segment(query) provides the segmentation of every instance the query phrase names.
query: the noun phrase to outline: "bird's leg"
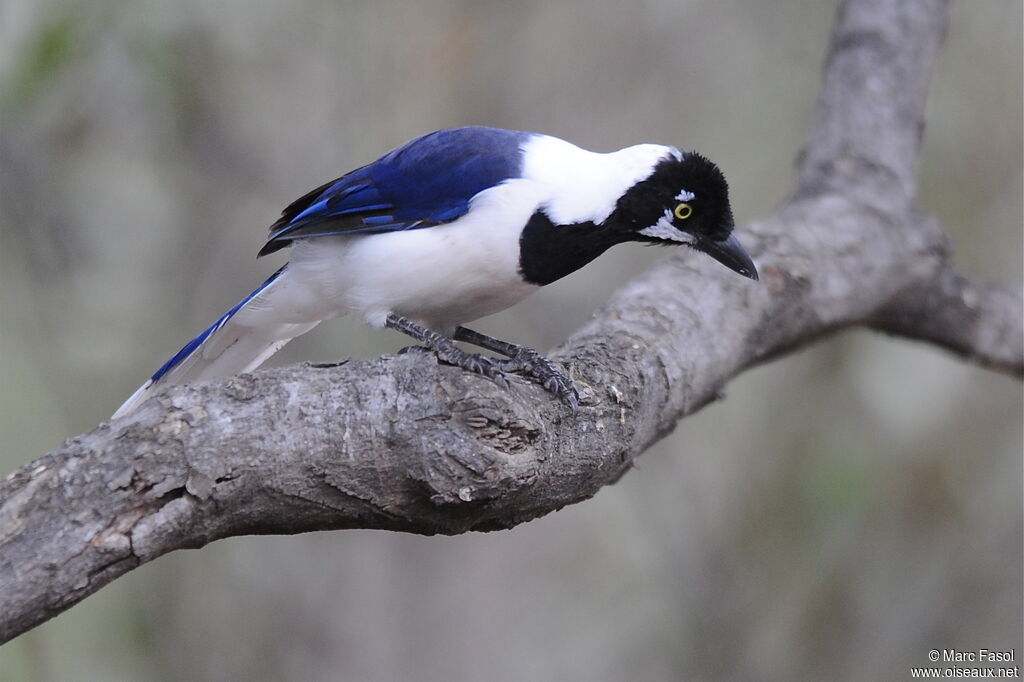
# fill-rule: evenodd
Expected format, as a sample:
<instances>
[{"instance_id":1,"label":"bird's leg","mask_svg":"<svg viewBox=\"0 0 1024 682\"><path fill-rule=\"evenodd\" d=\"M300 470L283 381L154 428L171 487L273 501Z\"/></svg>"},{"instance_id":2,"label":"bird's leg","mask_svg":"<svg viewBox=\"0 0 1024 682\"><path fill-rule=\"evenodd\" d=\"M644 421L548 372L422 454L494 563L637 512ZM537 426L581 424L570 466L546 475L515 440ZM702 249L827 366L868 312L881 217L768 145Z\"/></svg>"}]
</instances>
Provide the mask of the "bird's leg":
<instances>
[{"instance_id":1,"label":"bird's leg","mask_svg":"<svg viewBox=\"0 0 1024 682\"><path fill-rule=\"evenodd\" d=\"M563 373L550 361L531 348L503 341L467 328L460 326L455 329L454 339L478 346L506 356L508 360L496 362L497 366L504 371L524 371L538 380L545 389L554 394L569 405L575 413L578 408L579 392L573 381Z\"/></svg>"},{"instance_id":2,"label":"bird's leg","mask_svg":"<svg viewBox=\"0 0 1024 682\"><path fill-rule=\"evenodd\" d=\"M440 360L468 371L489 377L507 387L508 381L499 361L479 354L469 353L459 348L452 339L421 326L402 316L391 313L385 320L385 326L404 333L435 352Z\"/></svg>"}]
</instances>

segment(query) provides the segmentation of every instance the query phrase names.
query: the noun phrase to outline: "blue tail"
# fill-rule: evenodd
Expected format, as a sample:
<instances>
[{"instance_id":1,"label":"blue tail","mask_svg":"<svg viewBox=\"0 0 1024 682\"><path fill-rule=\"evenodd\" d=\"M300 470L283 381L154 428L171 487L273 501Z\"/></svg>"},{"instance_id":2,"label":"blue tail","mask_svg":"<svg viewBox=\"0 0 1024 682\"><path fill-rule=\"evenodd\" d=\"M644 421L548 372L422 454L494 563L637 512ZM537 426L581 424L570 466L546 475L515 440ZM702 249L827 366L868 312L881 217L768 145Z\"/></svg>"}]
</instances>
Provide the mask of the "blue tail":
<instances>
[{"instance_id":1,"label":"blue tail","mask_svg":"<svg viewBox=\"0 0 1024 682\"><path fill-rule=\"evenodd\" d=\"M234 306L220 318L187 344L172 357L168 360L151 376L150 381L155 383L159 381L171 370L192 354L198 348L213 334L219 329L252 299L264 290L277 279L284 269L284 266L268 278L265 282Z\"/></svg>"},{"instance_id":2,"label":"blue tail","mask_svg":"<svg viewBox=\"0 0 1024 682\"><path fill-rule=\"evenodd\" d=\"M230 375L251 370L258 366L291 339L313 328L320 320L304 323L284 323L277 321L272 314L255 322L249 315L244 324L234 322L235 315L260 296L260 310L269 310L273 308L268 297L274 295L268 290L286 272L283 266L260 286L187 344L157 370L114 414L115 418L128 413L151 396L167 386Z\"/></svg>"}]
</instances>

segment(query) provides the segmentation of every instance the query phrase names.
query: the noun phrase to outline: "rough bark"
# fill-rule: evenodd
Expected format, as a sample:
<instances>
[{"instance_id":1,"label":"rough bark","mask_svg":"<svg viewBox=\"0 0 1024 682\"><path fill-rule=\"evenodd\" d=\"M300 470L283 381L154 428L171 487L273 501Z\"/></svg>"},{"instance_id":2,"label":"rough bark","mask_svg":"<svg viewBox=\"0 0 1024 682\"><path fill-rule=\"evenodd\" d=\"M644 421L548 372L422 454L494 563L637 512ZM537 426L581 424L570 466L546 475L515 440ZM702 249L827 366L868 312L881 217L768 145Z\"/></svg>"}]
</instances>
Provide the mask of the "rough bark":
<instances>
[{"instance_id":1,"label":"rough bark","mask_svg":"<svg viewBox=\"0 0 1024 682\"><path fill-rule=\"evenodd\" d=\"M587 498L628 471L634 457L672 430L677 421L717 397L727 381L741 371L846 326L863 325L945 347L984 366L1020 377L1024 371L1022 290L976 284L953 272L942 227L915 205L914 168L923 130L923 111L929 76L946 30L947 0L847 0L837 19L815 117L793 195L771 217L739 228L762 272L760 284L737 277L706 260L679 253L620 289L587 325L572 335L555 353L584 388L582 409L575 416L537 387L518 380L509 391L418 354L330 366L305 365L259 372L209 384L175 388L130 415L77 437L0 481L0 640L6 640L50 618L136 566L175 549L194 548L227 536L349 528L378 528L427 534L506 528Z\"/></svg>"}]
</instances>

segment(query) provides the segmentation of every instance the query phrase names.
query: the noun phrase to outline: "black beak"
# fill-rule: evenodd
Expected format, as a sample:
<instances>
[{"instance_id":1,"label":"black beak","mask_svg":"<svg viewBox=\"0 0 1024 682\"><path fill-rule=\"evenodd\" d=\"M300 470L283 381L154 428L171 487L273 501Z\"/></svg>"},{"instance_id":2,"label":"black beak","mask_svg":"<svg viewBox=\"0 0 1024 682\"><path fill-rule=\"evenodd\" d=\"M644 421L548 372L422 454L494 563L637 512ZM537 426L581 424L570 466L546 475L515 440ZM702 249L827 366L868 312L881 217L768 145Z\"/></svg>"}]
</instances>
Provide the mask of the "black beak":
<instances>
[{"instance_id":1,"label":"black beak","mask_svg":"<svg viewBox=\"0 0 1024 682\"><path fill-rule=\"evenodd\" d=\"M707 254L719 262L738 273L753 280L759 280L755 265L748 254L734 234L730 234L726 239L719 241L708 239L701 240L694 244L695 248Z\"/></svg>"}]
</instances>

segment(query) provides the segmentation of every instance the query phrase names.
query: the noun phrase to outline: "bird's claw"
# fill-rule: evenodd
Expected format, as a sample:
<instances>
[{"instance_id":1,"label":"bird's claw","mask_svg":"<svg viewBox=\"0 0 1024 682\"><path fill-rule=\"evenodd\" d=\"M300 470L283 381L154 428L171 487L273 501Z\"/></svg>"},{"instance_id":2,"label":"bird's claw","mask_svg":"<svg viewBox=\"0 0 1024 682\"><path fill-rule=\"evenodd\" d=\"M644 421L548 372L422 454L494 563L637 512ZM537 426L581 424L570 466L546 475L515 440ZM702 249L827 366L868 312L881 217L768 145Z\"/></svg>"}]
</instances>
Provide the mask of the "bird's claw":
<instances>
[{"instance_id":1,"label":"bird's claw","mask_svg":"<svg viewBox=\"0 0 1024 682\"><path fill-rule=\"evenodd\" d=\"M579 404L579 392L573 381L560 373L556 376L552 376L543 383L544 388L557 396L570 407L571 411L575 414L578 410Z\"/></svg>"},{"instance_id":2,"label":"bird's claw","mask_svg":"<svg viewBox=\"0 0 1024 682\"><path fill-rule=\"evenodd\" d=\"M442 349L439 353L439 358L443 361L473 373L488 377L506 389L511 388L508 372L524 372L537 381L546 390L554 395L568 405L574 414L578 411L579 401L579 392L574 382L561 371L556 365L533 349L522 347L517 351L514 357L506 360L500 360L483 355L468 352L456 347Z\"/></svg>"},{"instance_id":3,"label":"bird's claw","mask_svg":"<svg viewBox=\"0 0 1024 682\"><path fill-rule=\"evenodd\" d=\"M544 389L553 394L568 405L574 414L578 411L579 401L579 392L574 382L567 376L552 362L531 348L521 347L517 352L514 358L504 362L502 368L508 371L522 371L526 372L540 383Z\"/></svg>"},{"instance_id":4,"label":"bird's claw","mask_svg":"<svg viewBox=\"0 0 1024 682\"><path fill-rule=\"evenodd\" d=\"M485 376L507 389L510 387L510 381L499 361L483 355L467 352L457 348L453 348L449 351L438 355L443 361L461 368L473 373Z\"/></svg>"}]
</instances>

